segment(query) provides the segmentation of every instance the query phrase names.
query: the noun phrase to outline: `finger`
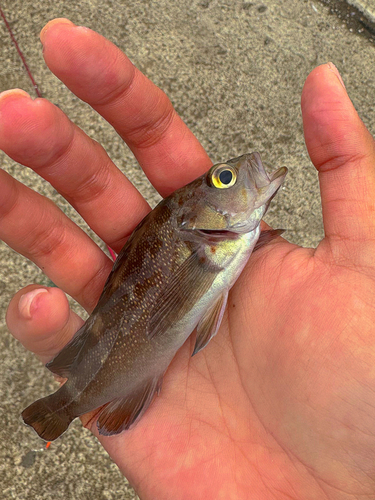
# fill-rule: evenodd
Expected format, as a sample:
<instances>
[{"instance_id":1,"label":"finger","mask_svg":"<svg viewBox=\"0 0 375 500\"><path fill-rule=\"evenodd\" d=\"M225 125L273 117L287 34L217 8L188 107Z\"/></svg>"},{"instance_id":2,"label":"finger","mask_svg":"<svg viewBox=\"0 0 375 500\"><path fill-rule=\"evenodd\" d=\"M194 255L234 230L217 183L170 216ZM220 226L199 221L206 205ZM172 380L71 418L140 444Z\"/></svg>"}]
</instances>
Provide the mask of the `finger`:
<instances>
[{"instance_id":1,"label":"finger","mask_svg":"<svg viewBox=\"0 0 375 500\"><path fill-rule=\"evenodd\" d=\"M68 342L84 322L77 314L70 310L68 301L65 294L58 288L41 287L40 285L29 285L17 293L9 304L6 317L8 327L13 336L21 342L25 348L35 353L40 360L45 363L54 357Z\"/></svg>"},{"instance_id":2,"label":"finger","mask_svg":"<svg viewBox=\"0 0 375 500\"><path fill-rule=\"evenodd\" d=\"M149 206L141 195L112 162L103 148L70 121L60 109L44 99L32 100L24 91L12 90L0 94L0 149L16 161L31 168L54 186L72 205L82 216L93 230L112 248L119 253L129 234L149 210Z\"/></svg>"},{"instance_id":3,"label":"finger","mask_svg":"<svg viewBox=\"0 0 375 500\"><path fill-rule=\"evenodd\" d=\"M80 98L88 103L113 125L132 150L149 179L163 196L194 179L208 169L211 163L207 155L193 134L178 116L166 95L143 75L117 47L100 35L84 27L77 27L67 20L55 19L46 25L41 32L45 61L53 73L59 78Z\"/></svg>"},{"instance_id":4,"label":"finger","mask_svg":"<svg viewBox=\"0 0 375 500\"><path fill-rule=\"evenodd\" d=\"M36 263L51 280L81 304L89 311L94 307L112 266L112 262L88 236L69 219L51 201L18 182L5 172L0 169L0 238L15 250Z\"/></svg>"},{"instance_id":5,"label":"finger","mask_svg":"<svg viewBox=\"0 0 375 500\"><path fill-rule=\"evenodd\" d=\"M345 247L351 252L351 243L373 240L375 236L375 219L373 215L375 208L375 142L359 117L346 92L336 68L330 63L318 67L307 77L302 96L302 111L306 143L312 161L319 172L325 233L328 239L336 241L345 241Z\"/></svg>"}]
</instances>

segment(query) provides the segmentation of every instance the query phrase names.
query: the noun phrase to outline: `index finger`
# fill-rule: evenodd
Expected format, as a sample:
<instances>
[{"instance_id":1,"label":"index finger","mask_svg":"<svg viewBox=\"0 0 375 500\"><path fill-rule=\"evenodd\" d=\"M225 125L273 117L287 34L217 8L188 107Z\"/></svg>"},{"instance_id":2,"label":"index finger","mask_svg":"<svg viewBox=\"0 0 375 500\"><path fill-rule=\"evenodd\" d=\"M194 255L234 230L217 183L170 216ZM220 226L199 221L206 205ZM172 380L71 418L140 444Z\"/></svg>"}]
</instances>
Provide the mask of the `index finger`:
<instances>
[{"instance_id":1,"label":"index finger","mask_svg":"<svg viewBox=\"0 0 375 500\"><path fill-rule=\"evenodd\" d=\"M126 142L134 154L149 179L162 196L166 196L179 187L186 184L200 175L212 164L200 143L177 114L167 96L132 64L125 54L113 44L97 33L87 28L76 26L67 19L55 19L46 25L41 32L45 61L52 72L73 92L81 99L89 104L109 122Z\"/></svg>"}]
</instances>

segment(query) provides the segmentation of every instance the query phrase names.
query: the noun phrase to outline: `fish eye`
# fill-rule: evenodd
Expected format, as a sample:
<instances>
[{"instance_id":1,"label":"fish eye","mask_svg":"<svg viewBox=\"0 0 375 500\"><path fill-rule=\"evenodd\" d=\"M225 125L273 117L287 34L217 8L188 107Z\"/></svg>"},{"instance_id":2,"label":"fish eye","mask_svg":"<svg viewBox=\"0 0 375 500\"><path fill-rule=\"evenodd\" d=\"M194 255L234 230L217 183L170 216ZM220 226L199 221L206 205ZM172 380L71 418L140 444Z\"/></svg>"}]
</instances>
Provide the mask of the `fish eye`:
<instances>
[{"instance_id":1,"label":"fish eye","mask_svg":"<svg viewBox=\"0 0 375 500\"><path fill-rule=\"evenodd\" d=\"M221 189L225 189L230 187L234 185L237 179L237 175L235 169L229 165L225 164L219 164L212 170L211 175L211 184L215 187Z\"/></svg>"}]
</instances>

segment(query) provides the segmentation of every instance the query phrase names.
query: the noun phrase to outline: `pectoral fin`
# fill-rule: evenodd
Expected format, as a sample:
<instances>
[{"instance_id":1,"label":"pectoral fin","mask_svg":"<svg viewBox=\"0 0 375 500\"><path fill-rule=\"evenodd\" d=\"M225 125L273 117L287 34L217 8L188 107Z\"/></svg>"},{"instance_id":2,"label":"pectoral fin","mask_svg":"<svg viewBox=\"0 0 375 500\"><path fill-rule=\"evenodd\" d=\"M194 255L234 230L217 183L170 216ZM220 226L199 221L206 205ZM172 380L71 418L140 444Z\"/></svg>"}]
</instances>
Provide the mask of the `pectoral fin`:
<instances>
[{"instance_id":1,"label":"pectoral fin","mask_svg":"<svg viewBox=\"0 0 375 500\"><path fill-rule=\"evenodd\" d=\"M99 416L97 423L99 434L107 436L118 434L123 431L129 429L144 413L150 404L155 393L159 393L161 386L163 376L153 378L137 390L125 398L119 398L115 399L105 406Z\"/></svg>"},{"instance_id":2,"label":"pectoral fin","mask_svg":"<svg viewBox=\"0 0 375 500\"><path fill-rule=\"evenodd\" d=\"M196 342L194 350L192 356L193 356L206 346L213 336L215 336L220 326L224 312L226 307L228 295L228 291L226 289L218 298L205 313L198 324L197 329L196 338Z\"/></svg>"},{"instance_id":3,"label":"pectoral fin","mask_svg":"<svg viewBox=\"0 0 375 500\"><path fill-rule=\"evenodd\" d=\"M266 230L262 231L258 240L253 250L253 252L257 251L258 250L272 241L285 232L285 230L283 229L273 229L269 230Z\"/></svg>"},{"instance_id":4,"label":"pectoral fin","mask_svg":"<svg viewBox=\"0 0 375 500\"><path fill-rule=\"evenodd\" d=\"M217 274L221 269L208 262L199 257L198 253L193 253L178 269L166 284L164 288L161 292L151 312L148 332L147 333L149 339L162 334L173 324L182 319L185 315L207 291L211 286Z\"/></svg>"}]
</instances>

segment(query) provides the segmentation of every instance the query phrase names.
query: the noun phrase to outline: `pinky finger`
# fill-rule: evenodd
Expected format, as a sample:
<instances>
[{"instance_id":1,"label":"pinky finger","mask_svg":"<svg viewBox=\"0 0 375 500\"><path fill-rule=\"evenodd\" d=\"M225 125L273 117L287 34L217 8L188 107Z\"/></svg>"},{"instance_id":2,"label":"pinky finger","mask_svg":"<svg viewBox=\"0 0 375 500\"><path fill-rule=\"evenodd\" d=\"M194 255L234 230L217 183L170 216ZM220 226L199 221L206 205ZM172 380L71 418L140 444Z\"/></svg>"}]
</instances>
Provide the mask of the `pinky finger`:
<instances>
[{"instance_id":1,"label":"pinky finger","mask_svg":"<svg viewBox=\"0 0 375 500\"><path fill-rule=\"evenodd\" d=\"M70 310L69 304L65 293L57 288L42 287L38 285L29 285L15 294L8 307L6 319L8 327L13 336L23 344L25 348L35 353L44 364L54 357L69 341L84 322L77 314Z\"/></svg>"}]
</instances>

